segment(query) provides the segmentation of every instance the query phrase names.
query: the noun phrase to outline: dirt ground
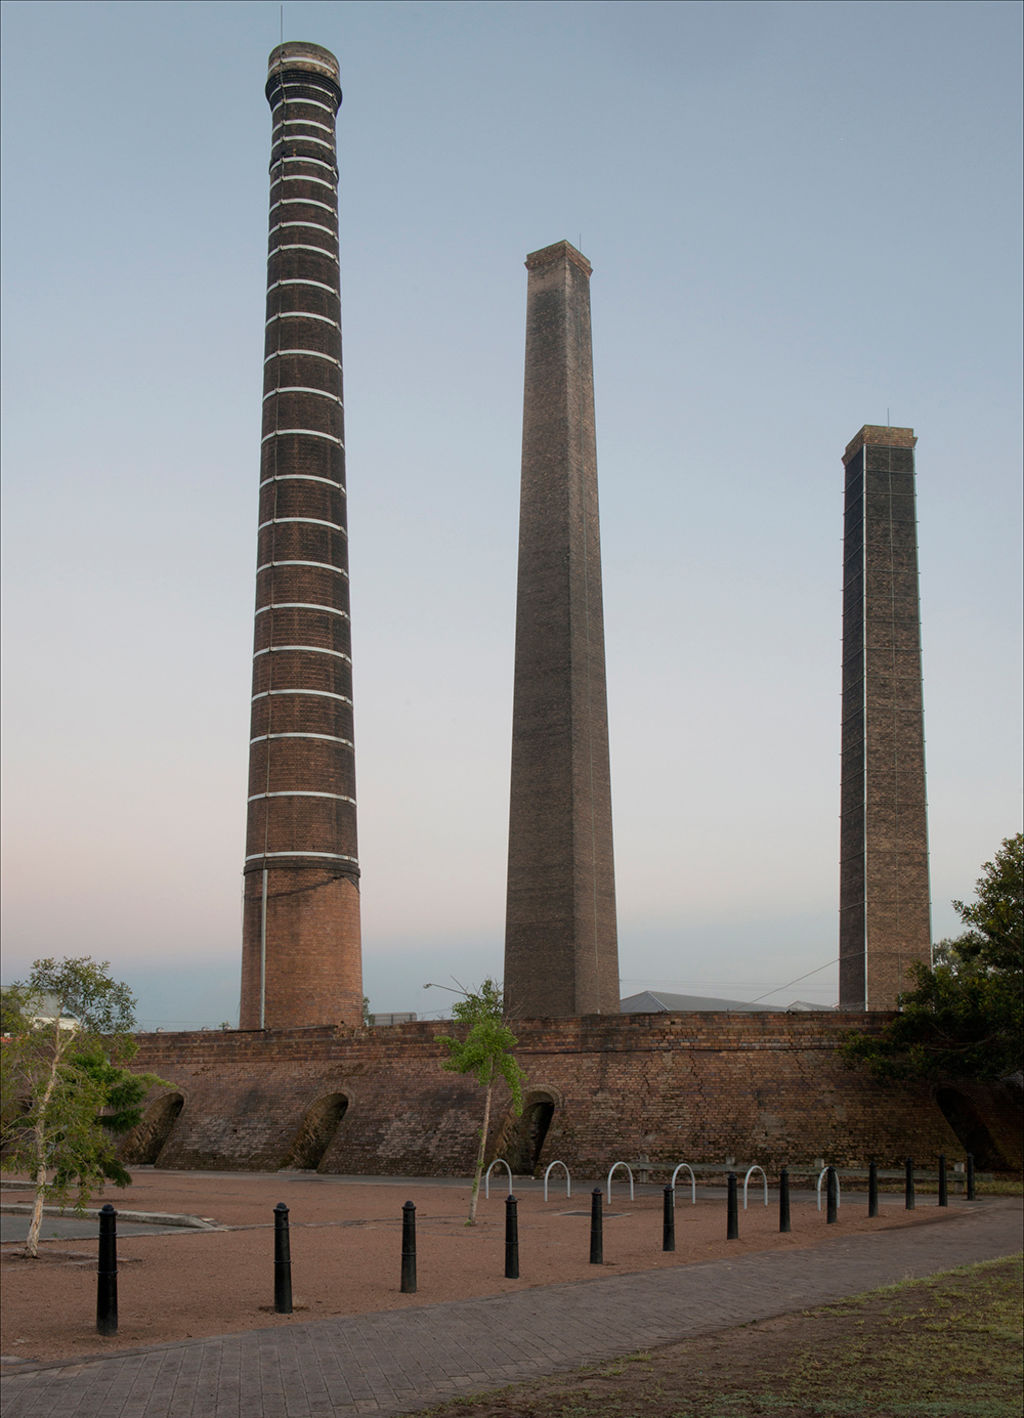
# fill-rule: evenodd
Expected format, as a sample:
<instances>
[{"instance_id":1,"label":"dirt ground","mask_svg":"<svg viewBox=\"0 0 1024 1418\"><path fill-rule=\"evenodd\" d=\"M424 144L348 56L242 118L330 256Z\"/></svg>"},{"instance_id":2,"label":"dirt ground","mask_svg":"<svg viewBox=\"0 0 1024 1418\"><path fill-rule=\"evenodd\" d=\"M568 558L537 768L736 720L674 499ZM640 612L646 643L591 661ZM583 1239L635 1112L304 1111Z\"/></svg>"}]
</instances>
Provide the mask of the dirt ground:
<instances>
[{"instance_id":1,"label":"dirt ground","mask_svg":"<svg viewBox=\"0 0 1024 1418\"><path fill-rule=\"evenodd\" d=\"M1020 1325L1020 1257L977 1266L886 1289L833 1306L774 1317L589 1366L570 1375L557 1374L487 1393L468 1395L430 1409L430 1418L685 1418L911 1418L935 1418L1019 1418L1022 1380Z\"/></svg>"},{"instance_id":2,"label":"dirt ground","mask_svg":"<svg viewBox=\"0 0 1024 1418\"><path fill-rule=\"evenodd\" d=\"M168 1172L139 1168L129 1189L110 1189L90 1206L109 1201L118 1209L208 1217L225 1229L118 1238L119 1333L103 1339L95 1331L97 1244L92 1240L43 1242L38 1260L24 1259L20 1245L3 1246L0 1353L11 1358L45 1360L91 1355L164 1342L290 1324L316 1318L403 1308L680 1265L762 1250L803 1248L857 1232L933 1222L958 1214L956 1204L941 1212L929 1197L908 1213L900 1196L884 1197L879 1218L868 1221L864 1197L843 1198L838 1223L829 1227L813 1201L793 1199L791 1234L779 1235L777 1204L765 1208L752 1187L748 1210L739 1210L739 1240L727 1241L725 1194L699 1191L695 1207L685 1186L677 1191L675 1253L662 1252L662 1189L648 1188L631 1203L625 1185L616 1185L604 1218L604 1265L589 1264L590 1182L575 1187L571 1200L553 1186L547 1204L538 1188L518 1191L520 1279L504 1279L505 1185L492 1186L489 1201L481 1195L476 1226L466 1227L470 1185L347 1179L299 1173L269 1175ZM273 1209L280 1201L289 1207L294 1315L273 1314ZM402 1206L407 1199L416 1202L417 1294L400 1293ZM27 1193L4 1187L3 1202L25 1202Z\"/></svg>"}]
</instances>

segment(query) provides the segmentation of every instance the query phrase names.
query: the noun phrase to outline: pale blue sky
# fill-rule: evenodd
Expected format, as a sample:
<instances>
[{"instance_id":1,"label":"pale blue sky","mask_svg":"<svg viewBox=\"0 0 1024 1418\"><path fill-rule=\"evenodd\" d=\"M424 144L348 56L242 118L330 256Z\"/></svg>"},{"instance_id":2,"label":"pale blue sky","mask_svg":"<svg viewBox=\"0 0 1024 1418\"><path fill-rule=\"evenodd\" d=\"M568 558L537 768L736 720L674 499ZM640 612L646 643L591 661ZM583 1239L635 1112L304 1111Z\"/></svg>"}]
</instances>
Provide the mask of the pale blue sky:
<instances>
[{"instance_id":1,"label":"pale blue sky","mask_svg":"<svg viewBox=\"0 0 1024 1418\"><path fill-rule=\"evenodd\" d=\"M969 895L981 864L1021 822L1020 165L1021 8L1015 4L375 3L286 3L284 37L316 40L339 55L343 310L365 981L374 1009L442 1010L422 982L502 973L526 252L568 237L591 262L622 993L653 985L715 996L836 1001L842 448L865 422L916 428L934 936L956 929L950 897ZM5 981L43 954L95 954L136 987L146 1027L214 1025L237 1016L264 301L269 118L262 83L280 23L277 3L11 4L3 5L5 762Z\"/></svg>"}]
</instances>

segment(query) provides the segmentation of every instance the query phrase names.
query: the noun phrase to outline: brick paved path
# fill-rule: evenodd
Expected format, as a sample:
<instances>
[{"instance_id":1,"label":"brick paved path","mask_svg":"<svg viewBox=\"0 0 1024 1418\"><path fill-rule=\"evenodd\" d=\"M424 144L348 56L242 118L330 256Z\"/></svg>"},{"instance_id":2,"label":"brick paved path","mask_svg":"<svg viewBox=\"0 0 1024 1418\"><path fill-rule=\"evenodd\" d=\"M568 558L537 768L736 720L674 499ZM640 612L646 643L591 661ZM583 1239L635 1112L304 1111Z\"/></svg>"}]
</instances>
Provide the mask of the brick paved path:
<instances>
[{"instance_id":1,"label":"brick paved path","mask_svg":"<svg viewBox=\"0 0 1024 1418\"><path fill-rule=\"evenodd\" d=\"M349 1418L349 1414L405 1414L457 1395L544 1375L802 1308L831 1302L874 1287L1020 1251L1022 1206L1019 1199L985 1199L942 1223L825 1241L815 1249L763 1253L666 1270L542 1288L483 1300L450 1302L426 1308L311 1321L284 1328L165 1345L108 1358L44 1365L10 1374L3 1383L3 1418Z\"/></svg>"}]
</instances>

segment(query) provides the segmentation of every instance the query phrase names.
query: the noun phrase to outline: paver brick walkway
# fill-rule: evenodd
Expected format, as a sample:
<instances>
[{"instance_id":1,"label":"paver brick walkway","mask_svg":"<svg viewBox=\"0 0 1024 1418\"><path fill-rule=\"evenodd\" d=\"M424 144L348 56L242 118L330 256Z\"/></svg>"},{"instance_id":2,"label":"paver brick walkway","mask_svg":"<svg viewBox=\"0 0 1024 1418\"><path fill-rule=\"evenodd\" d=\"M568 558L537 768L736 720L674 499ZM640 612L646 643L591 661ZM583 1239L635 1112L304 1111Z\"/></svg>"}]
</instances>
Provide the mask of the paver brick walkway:
<instances>
[{"instance_id":1,"label":"paver brick walkway","mask_svg":"<svg viewBox=\"0 0 1024 1418\"><path fill-rule=\"evenodd\" d=\"M1017 1253L1022 1243L1022 1205L1019 1199L984 1199L941 1223L828 1240L813 1249L755 1253L724 1260L414 1309L317 1320L288 1327L166 1345L105 1358L43 1365L10 1374L3 1382L3 1418L345 1418L359 1414L391 1415L412 1412L458 1395L549 1374L798 1309L835 1302L848 1295L961 1265Z\"/></svg>"}]
</instances>

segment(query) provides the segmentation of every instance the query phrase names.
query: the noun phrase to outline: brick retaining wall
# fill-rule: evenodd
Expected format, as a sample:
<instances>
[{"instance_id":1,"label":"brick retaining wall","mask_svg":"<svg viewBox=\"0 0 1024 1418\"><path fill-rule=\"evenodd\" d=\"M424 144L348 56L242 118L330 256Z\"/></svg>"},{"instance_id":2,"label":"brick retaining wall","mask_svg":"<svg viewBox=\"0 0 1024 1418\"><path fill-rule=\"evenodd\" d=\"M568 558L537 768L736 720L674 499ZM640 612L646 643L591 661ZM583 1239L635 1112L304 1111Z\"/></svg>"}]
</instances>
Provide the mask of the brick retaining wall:
<instances>
[{"instance_id":1,"label":"brick retaining wall","mask_svg":"<svg viewBox=\"0 0 1024 1418\"><path fill-rule=\"evenodd\" d=\"M881 1027L888 1015L787 1014L690 1014L597 1016L517 1022L518 1056L528 1076L526 1104L550 1103L554 1108L538 1164L561 1158L576 1175L601 1175L613 1160L649 1156L654 1164L735 1160L773 1167L824 1158L838 1165L897 1165L909 1154L925 1162L941 1152L958 1157L964 1150L925 1085L885 1087L841 1062L836 1051L846 1030ZM471 1172L483 1098L474 1081L442 1069L446 1051L433 1041L446 1024L415 1022L378 1029L317 1028L271 1031L142 1035L135 1067L158 1072L185 1101L164 1144L150 1160L166 1167L268 1170L296 1164L294 1146L334 1094L348 1100L344 1115L319 1162L320 1171L372 1175L459 1175ZM498 1155L524 1141L503 1087L496 1093L491 1155ZM144 1127L127 1146L128 1159L140 1160Z\"/></svg>"}]
</instances>

